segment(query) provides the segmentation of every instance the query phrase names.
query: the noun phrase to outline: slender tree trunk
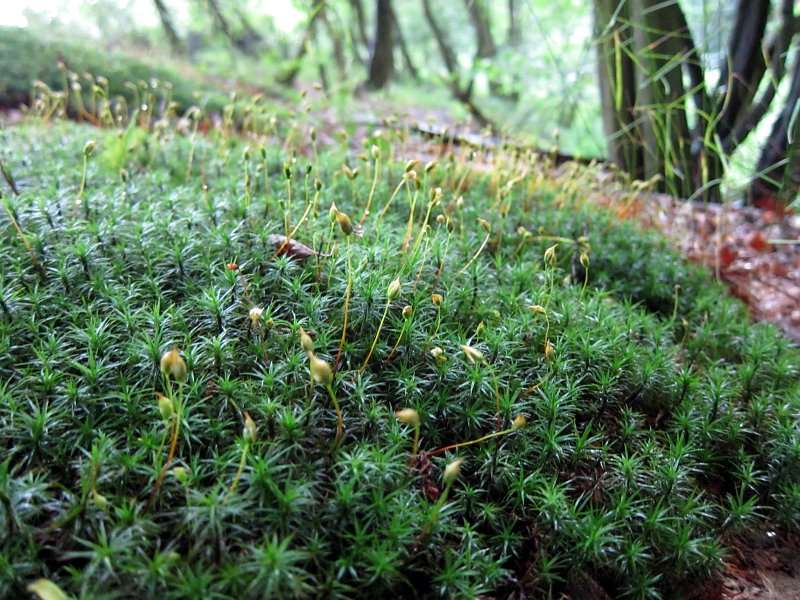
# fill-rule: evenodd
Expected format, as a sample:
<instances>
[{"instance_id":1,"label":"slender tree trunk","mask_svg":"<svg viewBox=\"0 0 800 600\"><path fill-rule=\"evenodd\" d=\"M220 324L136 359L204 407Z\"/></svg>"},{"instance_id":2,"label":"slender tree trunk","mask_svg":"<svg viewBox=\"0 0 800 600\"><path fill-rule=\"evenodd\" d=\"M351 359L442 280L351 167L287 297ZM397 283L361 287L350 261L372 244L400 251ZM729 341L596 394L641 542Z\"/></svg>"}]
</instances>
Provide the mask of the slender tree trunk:
<instances>
[{"instance_id":1,"label":"slender tree trunk","mask_svg":"<svg viewBox=\"0 0 800 600\"><path fill-rule=\"evenodd\" d=\"M770 7L770 0L739 0L736 15L736 21L729 40L727 61L723 66L720 77L720 93L716 108L717 120L716 132L722 140L729 135L742 114L751 104L766 68L763 58L762 45Z\"/></svg>"},{"instance_id":2,"label":"slender tree trunk","mask_svg":"<svg viewBox=\"0 0 800 600\"><path fill-rule=\"evenodd\" d=\"M663 188L678 196L719 200L720 182L724 173L725 158L753 131L772 105L777 87L786 70L785 62L794 37L798 34L798 18L794 14L796 0L781 0L775 33L765 42L771 0L738 0L734 25L717 90L708 91L701 55L692 38L686 19L677 1L651 0L594 0L603 119L609 141L609 157L632 176L644 179L662 177ZM800 55L794 68L786 106L782 109L758 163L758 172L749 193L750 200L766 197L792 200L800 187L800 150L796 141L800 119ZM686 104L694 103L694 126L690 137Z\"/></svg>"},{"instance_id":3,"label":"slender tree trunk","mask_svg":"<svg viewBox=\"0 0 800 600\"><path fill-rule=\"evenodd\" d=\"M347 77L347 69L344 45L341 35L329 18L327 10L320 11L320 20L327 31L333 47L333 56L339 75L340 80L345 80Z\"/></svg>"},{"instance_id":4,"label":"slender tree trunk","mask_svg":"<svg viewBox=\"0 0 800 600\"><path fill-rule=\"evenodd\" d=\"M314 1L302 39L294 58L290 69L279 80L282 85L292 86L299 73L303 60L315 35L317 22L324 10L324 0L314 0Z\"/></svg>"},{"instance_id":5,"label":"slender tree trunk","mask_svg":"<svg viewBox=\"0 0 800 600\"><path fill-rule=\"evenodd\" d=\"M394 59L393 55L394 43L393 35L394 25L392 21L391 0L376 0L376 26L375 41L369 67L369 77L367 83L368 87L375 90L385 87L394 75Z\"/></svg>"},{"instance_id":6,"label":"slender tree trunk","mask_svg":"<svg viewBox=\"0 0 800 600\"><path fill-rule=\"evenodd\" d=\"M231 28L226 17L223 14L216 0L205 0L208 8L211 13L216 29L222 33L225 37L233 46L238 48L238 41Z\"/></svg>"},{"instance_id":7,"label":"slender tree trunk","mask_svg":"<svg viewBox=\"0 0 800 600\"><path fill-rule=\"evenodd\" d=\"M394 8L390 6L391 10L391 15L394 31L403 59L404 66L414 80L419 80L419 74L411 58L404 35L401 28L400 23Z\"/></svg>"},{"instance_id":8,"label":"slender tree trunk","mask_svg":"<svg viewBox=\"0 0 800 600\"><path fill-rule=\"evenodd\" d=\"M446 68L451 78L458 87L458 64L455 53L445 33L437 23L429 0L422 0L423 8L425 16L433 34Z\"/></svg>"},{"instance_id":9,"label":"slender tree trunk","mask_svg":"<svg viewBox=\"0 0 800 600\"><path fill-rule=\"evenodd\" d=\"M518 47L521 43L521 39L519 7L518 0L508 0L508 46L513 48Z\"/></svg>"},{"instance_id":10,"label":"slender tree trunk","mask_svg":"<svg viewBox=\"0 0 800 600\"><path fill-rule=\"evenodd\" d=\"M476 34L477 44L476 58L493 58L496 54L496 47L492 36L490 23L488 14L483 4L482 0L463 0L468 12L471 23Z\"/></svg>"},{"instance_id":11,"label":"slender tree trunk","mask_svg":"<svg viewBox=\"0 0 800 600\"><path fill-rule=\"evenodd\" d=\"M796 56L789 93L785 105L774 124L769 138L763 149L757 165L757 178L753 183L748 193L749 200L754 203L764 197L775 198L784 203L789 203L796 198L800 190L800 51Z\"/></svg>"},{"instance_id":12,"label":"slender tree trunk","mask_svg":"<svg viewBox=\"0 0 800 600\"><path fill-rule=\"evenodd\" d=\"M729 155L745 140L767 113L773 101L779 85L786 71L786 63L791 41L800 29L800 17L794 17L793 13L795 0L783 0L780 10L781 23L777 33L767 42L767 53L771 72L769 77L768 84L758 100L753 102L746 114L742 114L728 136L722 138L722 150L724 154Z\"/></svg>"},{"instance_id":13,"label":"slender tree trunk","mask_svg":"<svg viewBox=\"0 0 800 600\"><path fill-rule=\"evenodd\" d=\"M171 14L163 0L154 0L154 4L159 15L160 21L171 48L175 54L182 55L186 54L186 47L175 29Z\"/></svg>"},{"instance_id":14,"label":"slender tree trunk","mask_svg":"<svg viewBox=\"0 0 800 600\"><path fill-rule=\"evenodd\" d=\"M367 32L365 13L362 0L348 0L354 16L357 27L356 29L359 41L364 49L368 52L371 45Z\"/></svg>"},{"instance_id":15,"label":"slender tree trunk","mask_svg":"<svg viewBox=\"0 0 800 600\"><path fill-rule=\"evenodd\" d=\"M264 38L251 24L240 4L234 8L242 30L242 34L238 37L246 53L252 56L257 55L266 45Z\"/></svg>"},{"instance_id":16,"label":"slender tree trunk","mask_svg":"<svg viewBox=\"0 0 800 600\"><path fill-rule=\"evenodd\" d=\"M637 126L637 116L634 111L636 96L635 64L632 58L635 54L634 42L629 24L631 16L629 4L619 4L618 0L594 0L594 19L601 98L601 107L610 160L634 178L640 179L644 178L642 147Z\"/></svg>"}]
</instances>

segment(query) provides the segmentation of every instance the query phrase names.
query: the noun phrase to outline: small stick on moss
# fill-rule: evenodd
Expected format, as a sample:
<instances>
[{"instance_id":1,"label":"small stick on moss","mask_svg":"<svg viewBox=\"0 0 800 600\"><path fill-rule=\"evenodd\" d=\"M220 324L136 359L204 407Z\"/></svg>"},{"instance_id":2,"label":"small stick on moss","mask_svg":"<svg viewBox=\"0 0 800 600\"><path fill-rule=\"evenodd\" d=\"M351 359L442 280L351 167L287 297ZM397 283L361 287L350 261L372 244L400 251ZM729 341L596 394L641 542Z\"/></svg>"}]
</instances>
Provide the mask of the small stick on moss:
<instances>
[{"instance_id":1,"label":"small stick on moss","mask_svg":"<svg viewBox=\"0 0 800 600\"><path fill-rule=\"evenodd\" d=\"M1 159L0 162L0 172L14 194L14 195L19 197L20 193L13 178L6 168Z\"/></svg>"},{"instance_id":2,"label":"small stick on moss","mask_svg":"<svg viewBox=\"0 0 800 600\"><path fill-rule=\"evenodd\" d=\"M32 265L43 281L46 276L46 272L39 261L33 248L26 236L19 223L17 217L16 212L7 199L2 197L0 193L0 198L2 198L4 207L21 241L27 250L30 256Z\"/></svg>"}]
</instances>

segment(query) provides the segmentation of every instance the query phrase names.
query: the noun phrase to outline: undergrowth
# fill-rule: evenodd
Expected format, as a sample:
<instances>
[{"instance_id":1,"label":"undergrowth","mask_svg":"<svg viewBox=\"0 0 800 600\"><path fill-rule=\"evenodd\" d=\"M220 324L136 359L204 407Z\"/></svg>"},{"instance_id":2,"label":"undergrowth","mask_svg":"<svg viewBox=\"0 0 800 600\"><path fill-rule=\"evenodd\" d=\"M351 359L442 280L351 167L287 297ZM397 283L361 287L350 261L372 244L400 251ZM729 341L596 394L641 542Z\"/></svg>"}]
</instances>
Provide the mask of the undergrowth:
<instances>
[{"instance_id":1,"label":"undergrowth","mask_svg":"<svg viewBox=\"0 0 800 600\"><path fill-rule=\"evenodd\" d=\"M586 204L584 190L596 180L591 169L574 168L553 179L546 158L529 155L427 159L406 155L403 132L373 132L364 143L323 148L305 124L286 123L245 141L218 127L203 135L178 135L172 127L138 128L136 119L125 130L101 130L54 121L2 130L2 160L20 195L4 188L0 262L0 597L21 597L31 582L44 577L79 598L410 597L552 597L564 592L570 579L594 580L614 598L690 597L696 584L714 579L737 536L758 528L795 529L800 505L798 352L771 326L749 324L744 308L699 270L686 265L659 239Z\"/></svg>"}]
</instances>

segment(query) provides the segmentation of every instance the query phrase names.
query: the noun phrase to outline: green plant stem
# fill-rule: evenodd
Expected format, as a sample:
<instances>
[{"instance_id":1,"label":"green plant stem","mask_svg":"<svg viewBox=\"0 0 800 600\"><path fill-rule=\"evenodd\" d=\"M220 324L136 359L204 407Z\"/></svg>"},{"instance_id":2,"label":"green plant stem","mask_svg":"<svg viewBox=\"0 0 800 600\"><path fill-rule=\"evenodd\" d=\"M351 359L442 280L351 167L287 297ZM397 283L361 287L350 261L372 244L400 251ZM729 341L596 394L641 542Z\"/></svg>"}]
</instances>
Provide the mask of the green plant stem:
<instances>
[{"instance_id":1,"label":"green plant stem","mask_svg":"<svg viewBox=\"0 0 800 600\"><path fill-rule=\"evenodd\" d=\"M251 178L249 168L249 159L245 158L243 162L244 162L244 171L245 193L245 200L246 210L250 210L249 209L251 202Z\"/></svg>"},{"instance_id":2,"label":"green plant stem","mask_svg":"<svg viewBox=\"0 0 800 600\"><path fill-rule=\"evenodd\" d=\"M342 334L336 358L333 367L335 373L338 367L343 351L346 336L348 320L348 309L352 286L351 248L349 235L347 238L347 273L348 277L344 307L344 316L343 321Z\"/></svg>"},{"instance_id":3,"label":"green plant stem","mask_svg":"<svg viewBox=\"0 0 800 600\"><path fill-rule=\"evenodd\" d=\"M377 331L369 352L362 365L358 372L359 375L363 373L367 366L375 348L378 340L388 312L391 302L387 300L385 308Z\"/></svg>"},{"instance_id":4,"label":"green plant stem","mask_svg":"<svg viewBox=\"0 0 800 600\"><path fill-rule=\"evenodd\" d=\"M584 280L583 284L579 298L579 303L582 302L588 283L589 268L585 266L584 271Z\"/></svg>"},{"instance_id":5,"label":"green plant stem","mask_svg":"<svg viewBox=\"0 0 800 600\"><path fill-rule=\"evenodd\" d=\"M88 157L85 151L83 155L82 166L82 174L79 189L76 200L76 205L84 204L84 212L88 215L89 208L87 203L84 202L84 196L86 185L87 180L88 162Z\"/></svg>"},{"instance_id":6,"label":"green plant stem","mask_svg":"<svg viewBox=\"0 0 800 600\"><path fill-rule=\"evenodd\" d=\"M496 402L497 429L498 433L502 427L501 404L501 399L499 391L499 387L497 379L496 374L492 366L485 362L485 366L489 369L492 379Z\"/></svg>"},{"instance_id":7,"label":"green plant stem","mask_svg":"<svg viewBox=\"0 0 800 600\"><path fill-rule=\"evenodd\" d=\"M239 465L237 471L233 480L227 492L226 499L232 494L236 491L239 482L243 473L244 467L246 463L247 454L250 446L249 442L245 441L243 450Z\"/></svg>"},{"instance_id":8,"label":"green plant stem","mask_svg":"<svg viewBox=\"0 0 800 600\"><path fill-rule=\"evenodd\" d=\"M292 188L291 183L291 178L287 178L286 181L287 195L287 199L284 205L284 232L286 237L290 237L291 217Z\"/></svg>"},{"instance_id":9,"label":"green plant stem","mask_svg":"<svg viewBox=\"0 0 800 600\"><path fill-rule=\"evenodd\" d=\"M512 427L504 430L494 432L472 440L465 442L458 443L443 447L427 453L428 456L436 455L447 451L472 445L488 440L492 438L508 434L518 430L518 429Z\"/></svg>"},{"instance_id":10,"label":"green plant stem","mask_svg":"<svg viewBox=\"0 0 800 600\"><path fill-rule=\"evenodd\" d=\"M480 255L484 249L489 240L491 236L491 232L488 232L481 245L475 254L459 272L458 275L462 275Z\"/></svg>"},{"instance_id":11,"label":"green plant stem","mask_svg":"<svg viewBox=\"0 0 800 600\"><path fill-rule=\"evenodd\" d=\"M387 363L393 356L399 346L400 343L410 322L410 318L406 319L395 343L390 352L384 360L384 363Z\"/></svg>"},{"instance_id":12,"label":"green plant stem","mask_svg":"<svg viewBox=\"0 0 800 600\"><path fill-rule=\"evenodd\" d=\"M169 376L165 375L167 396L173 403L175 410L174 412L175 422L172 432L170 443L170 447L167 458L159 473L148 501L149 505L155 497L175 455L179 438L183 409L183 384L179 382L178 395L177 399L174 398L171 382Z\"/></svg>"},{"instance_id":13,"label":"green plant stem","mask_svg":"<svg viewBox=\"0 0 800 600\"><path fill-rule=\"evenodd\" d=\"M432 342L437 334L441 323L441 303L437 307L437 318L435 328L433 332L424 345L422 351L424 353Z\"/></svg>"},{"instance_id":14,"label":"green plant stem","mask_svg":"<svg viewBox=\"0 0 800 600\"><path fill-rule=\"evenodd\" d=\"M18 222L17 218L8 201L4 199L4 207L20 239L27 250L30 256L32 264L36 271L44 278L45 272L38 259L34 250Z\"/></svg>"},{"instance_id":15,"label":"green plant stem","mask_svg":"<svg viewBox=\"0 0 800 600\"><path fill-rule=\"evenodd\" d=\"M328 392L334 405L337 417L337 431L334 443L333 449L336 449L343 435L343 417L342 412L331 383L327 383L326 386Z\"/></svg>"},{"instance_id":16,"label":"green plant stem","mask_svg":"<svg viewBox=\"0 0 800 600\"><path fill-rule=\"evenodd\" d=\"M416 202L418 195L418 190L415 190L414 194L410 201L410 205L409 216L406 230L402 246L402 250L405 252L409 246L413 228L415 208Z\"/></svg>"},{"instance_id":17,"label":"green plant stem","mask_svg":"<svg viewBox=\"0 0 800 600\"><path fill-rule=\"evenodd\" d=\"M361 218L360 220L360 224L363 224L369 214L372 201L375 193L380 167L380 157L375 158L373 180L371 185L371 189L368 198L368 200Z\"/></svg>"},{"instance_id":18,"label":"green plant stem","mask_svg":"<svg viewBox=\"0 0 800 600\"><path fill-rule=\"evenodd\" d=\"M446 484L445 488L433 508L429 517L418 538L417 543L418 543L428 535L435 524L442 509L446 501L453 483L451 480L450 482Z\"/></svg>"},{"instance_id":19,"label":"green plant stem","mask_svg":"<svg viewBox=\"0 0 800 600\"><path fill-rule=\"evenodd\" d=\"M414 246L412 250L412 255L416 252L419 247L426 232L431 212L434 205L434 201L429 201L424 219L422 223L421 229L417 236Z\"/></svg>"},{"instance_id":20,"label":"green plant stem","mask_svg":"<svg viewBox=\"0 0 800 600\"><path fill-rule=\"evenodd\" d=\"M679 284L674 285L674 304L671 319L673 323L676 319L679 306L679 294L681 288Z\"/></svg>"},{"instance_id":21,"label":"green plant stem","mask_svg":"<svg viewBox=\"0 0 800 600\"><path fill-rule=\"evenodd\" d=\"M377 219L376 224L380 222L388 210L397 195L404 184L407 186L407 180L404 178L396 187L386 204L379 214Z\"/></svg>"}]
</instances>

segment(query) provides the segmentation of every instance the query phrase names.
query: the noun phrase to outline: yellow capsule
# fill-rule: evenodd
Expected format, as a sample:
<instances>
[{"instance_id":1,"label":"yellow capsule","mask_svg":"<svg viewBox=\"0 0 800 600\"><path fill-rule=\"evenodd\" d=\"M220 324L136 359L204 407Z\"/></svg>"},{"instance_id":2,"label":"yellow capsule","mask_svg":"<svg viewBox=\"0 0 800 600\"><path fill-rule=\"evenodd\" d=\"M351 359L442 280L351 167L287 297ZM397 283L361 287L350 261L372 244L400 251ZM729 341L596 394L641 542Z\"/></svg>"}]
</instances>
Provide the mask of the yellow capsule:
<instances>
[{"instance_id":1,"label":"yellow capsule","mask_svg":"<svg viewBox=\"0 0 800 600\"><path fill-rule=\"evenodd\" d=\"M407 161L404 168L404 173L407 173L411 171L416 168L416 166L419 164L419 160L413 159Z\"/></svg>"},{"instance_id":2,"label":"yellow capsule","mask_svg":"<svg viewBox=\"0 0 800 600\"><path fill-rule=\"evenodd\" d=\"M538 305L533 305L528 307L528 309L538 314L547 315L547 311L543 306L536 304Z\"/></svg>"},{"instance_id":3,"label":"yellow capsule","mask_svg":"<svg viewBox=\"0 0 800 600\"><path fill-rule=\"evenodd\" d=\"M341 230L344 234L348 236L352 234L354 228L351 220L347 214L337 210L335 217L338 224Z\"/></svg>"},{"instance_id":4,"label":"yellow capsule","mask_svg":"<svg viewBox=\"0 0 800 600\"><path fill-rule=\"evenodd\" d=\"M263 314L264 309L259 307L252 307L249 312L249 317L254 326L260 320Z\"/></svg>"},{"instance_id":5,"label":"yellow capsule","mask_svg":"<svg viewBox=\"0 0 800 600\"><path fill-rule=\"evenodd\" d=\"M179 382L182 382L186 380L187 372L187 367L176 345L172 350L163 354L160 361L160 368L163 373Z\"/></svg>"},{"instance_id":6,"label":"yellow capsule","mask_svg":"<svg viewBox=\"0 0 800 600\"><path fill-rule=\"evenodd\" d=\"M305 330L301 326L300 331L300 336L301 346L304 351L308 354L314 353L314 344L312 339Z\"/></svg>"},{"instance_id":7,"label":"yellow capsule","mask_svg":"<svg viewBox=\"0 0 800 600\"><path fill-rule=\"evenodd\" d=\"M330 365L325 360L318 358L315 354L310 354L310 369L315 381L327 386L333 382L333 373Z\"/></svg>"},{"instance_id":8,"label":"yellow capsule","mask_svg":"<svg viewBox=\"0 0 800 600\"><path fill-rule=\"evenodd\" d=\"M516 431L517 430L525 426L527 422L526 416L519 414L513 419L512 426L512 430Z\"/></svg>"},{"instance_id":9,"label":"yellow capsule","mask_svg":"<svg viewBox=\"0 0 800 600\"><path fill-rule=\"evenodd\" d=\"M554 347L548 339L545 344L545 350L544 348L545 357L548 361L553 359L555 355L555 351Z\"/></svg>"},{"instance_id":10,"label":"yellow capsule","mask_svg":"<svg viewBox=\"0 0 800 600\"><path fill-rule=\"evenodd\" d=\"M397 298L400 294L401 290L401 283L399 278L396 278L389 284L387 292L387 297L389 302L391 302Z\"/></svg>"},{"instance_id":11,"label":"yellow capsule","mask_svg":"<svg viewBox=\"0 0 800 600\"><path fill-rule=\"evenodd\" d=\"M551 266L555 266L556 262L556 250L559 244L554 244L545 251L544 255L544 259L545 263Z\"/></svg>"},{"instance_id":12,"label":"yellow capsule","mask_svg":"<svg viewBox=\"0 0 800 600\"><path fill-rule=\"evenodd\" d=\"M470 363L481 362L485 362L484 355L480 351L473 347L468 345L460 345L460 347L466 356Z\"/></svg>"},{"instance_id":13,"label":"yellow capsule","mask_svg":"<svg viewBox=\"0 0 800 600\"><path fill-rule=\"evenodd\" d=\"M416 410L409 408L405 408L395 412L396 418L402 422L415 427L419 427L420 423L420 418L418 413Z\"/></svg>"},{"instance_id":14,"label":"yellow capsule","mask_svg":"<svg viewBox=\"0 0 800 600\"><path fill-rule=\"evenodd\" d=\"M160 412L164 421L169 421L174 412L174 405L171 399L166 396L162 394L157 392L156 395Z\"/></svg>"},{"instance_id":15,"label":"yellow capsule","mask_svg":"<svg viewBox=\"0 0 800 600\"><path fill-rule=\"evenodd\" d=\"M254 421L247 412L245 413L243 430L243 436L244 440L248 443L252 443L256 440L257 432L256 425Z\"/></svg>"},{"instance_id":16,"label":"yellow capsule","mask_svg":"<svg viewBox=\"0 0 800 600\"><path fill-rule=\"evenodd\" d=\"M447 485L451 485L460 473L461 466L464 461L464 458L459 458L447 465L445 468L443 476L444 483Z\"/></svg>"},{"instance_id":17,"label":"yellow capsule","mask_svg":"<svg viewBox=\"0 0 800 600\"><path fill-rule=\"evenodd\" d=\"M92 488L91 493L93 503L101 510L106 510L108 507L108 500L102 495L94 488Z\"/></svg>"}]
</instances>

